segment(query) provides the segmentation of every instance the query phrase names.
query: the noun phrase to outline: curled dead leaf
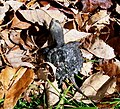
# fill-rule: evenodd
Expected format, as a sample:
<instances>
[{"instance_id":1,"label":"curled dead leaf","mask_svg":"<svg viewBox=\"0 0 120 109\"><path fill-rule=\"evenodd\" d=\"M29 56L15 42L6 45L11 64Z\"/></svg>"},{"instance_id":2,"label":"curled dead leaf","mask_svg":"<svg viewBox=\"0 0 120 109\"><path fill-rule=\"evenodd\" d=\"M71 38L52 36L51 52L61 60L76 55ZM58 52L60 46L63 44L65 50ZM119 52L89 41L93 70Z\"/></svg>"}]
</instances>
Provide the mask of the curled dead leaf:
<instances>
[{"instance_id":1,"label":"curled dead leaf","mask_svg":"<svg viewBox=\"0 0 120 109\"><path fill-rule=\"evenodd\" d=\"M38 69L36 73L37 73L38 78L43 80L46 81L48 79L52 82L56 81L55 80L56 67L51 63L50 62L46 62L42 64L41 64L39 69Z\"/></svg>"},{"instance_id":2,"label":"curled dead leaf","mask_svg":"<svg viewBox=\"0 0 120 109\"><path fill-rule=\"evenodd\" d=\"M4 88L4 91L7 91L11 82L11 79L12 81L14 74L15 76L15 72L18 70L10 67L7 67L1 71L1 73L0 80Z\"/></svg>"},{"instance_id":3,"label":"curled dead leaf","mask_svg":"<svg viewBox=\"0 0 120 109\"><path fill-rule=\"evenodd\" d=\"M6 29L2 31L1 34L2 39L4 39L6 44L10 47L12 48L14 45L9 39L8 34L9 36L9 31Z\"/></svg>"},{"instance_id":4,"label":"curled dead leaf","mask_svg":"<svg viewBox=\"0 0 120 109\"><path fill-rule=\"evenodd\" d=\"M1 92L0 94L1 100L8 89L9 88L9 84L10 84L13 77L14 76L17 69L14 69L10 67L7 67L1 71L0 76L0 88L1 86L0 91Z\"/></svg>"}]
</instances>

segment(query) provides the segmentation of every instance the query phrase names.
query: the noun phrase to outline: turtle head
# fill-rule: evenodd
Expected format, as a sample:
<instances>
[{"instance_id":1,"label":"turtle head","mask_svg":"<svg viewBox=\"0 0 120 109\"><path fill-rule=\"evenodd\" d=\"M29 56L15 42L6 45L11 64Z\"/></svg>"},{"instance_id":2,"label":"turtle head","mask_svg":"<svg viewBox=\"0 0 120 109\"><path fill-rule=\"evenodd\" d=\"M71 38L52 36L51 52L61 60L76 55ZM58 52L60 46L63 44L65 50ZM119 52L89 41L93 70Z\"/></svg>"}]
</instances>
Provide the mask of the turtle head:
<instances>
[{"instance_id":1,"label":"turtle head","mask_svg":"<svg viewBox=\"0 0 120 109\"><path fill-rule=\"evenodd\" d=\"M59 21L54 19L52 19L50 25L50 27L49 28L52 39L53 43L52 41L52 44L58 46L59 47L63 45L64 45L64 39L63 30L61 26Z\"/></svg>"}]
</instances>

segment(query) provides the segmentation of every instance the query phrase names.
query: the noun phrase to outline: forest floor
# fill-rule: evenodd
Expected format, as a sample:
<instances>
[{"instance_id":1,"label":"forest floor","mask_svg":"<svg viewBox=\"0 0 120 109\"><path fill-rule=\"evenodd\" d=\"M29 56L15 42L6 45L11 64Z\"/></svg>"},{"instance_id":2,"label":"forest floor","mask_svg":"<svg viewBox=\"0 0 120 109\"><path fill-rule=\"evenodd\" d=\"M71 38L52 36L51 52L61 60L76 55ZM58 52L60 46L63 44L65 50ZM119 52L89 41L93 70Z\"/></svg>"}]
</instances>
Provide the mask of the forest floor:
<instances>
[{"instance_id":1,"label":"forest floor","mask_svg":"<svg viewBox=\"0 0 120 109\"><path fill-rule=\"evenodd\" d=\"M81 109L86 107L88 109L92 107L92 109L96 108L103 109L120 109L120 1L118 0L0 0L0 73L0 109L40 109L45 109L49 108L52 109L65 109L74 108ZM45 60L46 55L42 53L43 49L49 46L52 41L50 30L50 24L53 19L59 21L63 31L65 44L76 41L80 43L79 48L81 52L81 58L85 61L81 63L82 69L75 77L75 81L78 86L80 90L76 89L69 79L65 77L65 74L58 74L63 80L61 88L59 86L58 81L56 78L57 72L56 71L57 67L52 63ZM68 65L72 65L69 62Z\"/></svg>"}]
</instances>

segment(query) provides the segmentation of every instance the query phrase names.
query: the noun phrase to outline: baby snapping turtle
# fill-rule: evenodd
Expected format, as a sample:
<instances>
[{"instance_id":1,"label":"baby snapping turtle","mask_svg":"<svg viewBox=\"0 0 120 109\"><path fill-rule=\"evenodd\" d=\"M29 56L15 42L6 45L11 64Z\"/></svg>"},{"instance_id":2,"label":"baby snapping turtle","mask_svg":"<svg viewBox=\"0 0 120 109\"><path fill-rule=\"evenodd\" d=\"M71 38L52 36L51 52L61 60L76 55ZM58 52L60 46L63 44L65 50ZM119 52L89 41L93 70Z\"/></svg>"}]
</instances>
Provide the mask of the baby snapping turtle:
<instances>
[{"instance_id":1,"label":"baby snapping turtle","mask_svg":"<svg viewBox=\"0 0 120 109\"><path fill-rule=\"evenodd\" d=\"M75 84L74 76L75 74L79 74L78 73L81 69L83 63L83 59L80 49L78 48L79 44L78 42L72 42L65 44L64 39L63 30L59 22L60 21L58 21L54 19L53 18L50 24L50 31L53 42L52 43L54 47L48 51L47 56L47 61L52 63L52 64L56 66L57 70L56 68L56 79L57 79L59 83L59 87L61 85L62 81L66 79L67 78L74 82Z\"/></svg>"}]
</instances>

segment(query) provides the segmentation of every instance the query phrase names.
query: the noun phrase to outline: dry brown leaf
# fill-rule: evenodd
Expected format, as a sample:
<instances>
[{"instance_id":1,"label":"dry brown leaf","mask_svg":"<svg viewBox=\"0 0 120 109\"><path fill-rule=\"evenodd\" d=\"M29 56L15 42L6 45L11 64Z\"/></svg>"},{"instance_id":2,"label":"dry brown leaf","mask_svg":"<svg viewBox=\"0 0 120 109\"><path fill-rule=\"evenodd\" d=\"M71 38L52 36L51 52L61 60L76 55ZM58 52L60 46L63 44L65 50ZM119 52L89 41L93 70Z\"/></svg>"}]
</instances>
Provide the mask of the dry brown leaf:
<instances>
[{"instance_id":1,"label":"dry brown leaf","mask_svg":"<svg viewBox=\"0 0 120 109\"><path fill-rule=\"evenodd\" d=\"M92 34L91 35L80 40L81 44L82 47L86 49L90 48L93 44L94 43L97 36Z\"/></svg>"},{"instance_id":2,"label":"dry brown leaf","mask_svg":"<svg viewBox=\"0 0 120 109\"><path fill-rule=\"evenodd\" d=\"M36 2L30 7L30 9L37 9L39 7L40 8L40 6L38 2ZM29 8L29 7L28 8Z\"/></svg>"},{"instance_id":3,"label":"dry brown leaf","mask_svg":"<svg viewBox=\"0 0 120 109\"><path fill-rule=\"evenodd\" d=\"M2 37L2 39L4 39L7 45L11 48L15 45L10 41L8 36L9 32L6 28L5 31L4 29L1 33Z\"/></svg>"},{"instance_id":4,"label":"dry brown leaf","mask_svg":"<svg viewBox=\"0 0 120 109\"><path fill-rule=\"evenodd\" d=\"M33 70L21 67L22 68L17 68L7 67L1 71L0 76L0 99L4 99L3 98L5 95L5 108L3 109L12 109L16 103L20 96L25 90L32 81L34 76L34 74ZM11 107L6 106L7 105L6 103L9 103L10 106L13 106ZM12 103L10 103L10 101L11 100L13 100ZM13 94L13 95L10 94L14 93ZM9 101L8 99L9 99L11 99Z\"/></svg>"},{"instance_id":5,"label":"dry brown leaf","mask_svg":"<svg viewBox=\"0 0 120 109\"><path fill-rule=\"evenodd\" d=\"M83 12L93 12L98 6L104 9L106 9L110 8L112 4L111 0L98 0L100 1L96 0L82 0L83 7L82 11L83 9Z\"/></svg>"},{"instance_id":6,"label":"dry brown leaf","mask_svg":"<svg viewBox=\"0 0 120 109\"><path fill-rule=\"evenodd\" d=\"M79 12L79 13L75 15L75 21L77 22L79 30L80 29L81 31L81 27L83 27L88 20L89 18L89 13L83 13Z\"/></svg>"},{"instance_id":7,"label":"dry brown leaf","mask_svg":"<svg viewBox=\"0 0 120 109\"><path fill-rule=\"evenodd\" d=\"M17 68L18 67L20 66L22 62L22 58L24 57L24 51L19 49L20 48L13 50L12 50L6 54L5 55L8 61L12 66Z\"/></svg>"},{"instance_id":8,"label":"dry brown leaf","mask_svg":"<svg viewBox=\"0 0 120 109\"><path fill-rule=\"evenodd\" d=\"M2 99L5 93L9 87L9 85L11 81L11 80L15 74L15 73L17 69L14 69L10 67L7 67L1 71L0 76L0 88L1 86L0 90L1 94L0 92L0 99Z\"/></svg>"},{"instance_id":9,"label":"dry brown leaf","mask_svg":"<svg viewBox=\"0 0 120 109\"><path fill-rule=\"evenodd\" d=\"M50 10L43 9L45 10L41 9L27 10L19 10L19 13L28 21L33 22L31 23L36 23L36 22L40 24L38 25L43 25L43 22L46 21L49 26L50 23L52 18L54 18L60 21L61 22L65 21L63 20L66 19L66 16L56 8L54 9L48 9Z\"/></svg>"},{"instance_id":10,"label":"dry brown leaf","mask_svg":"<svg viewBox=\"0 0 120 109\"><path fill-rule=\"evenodd\" d=\"M115 61L115 65L117 65L118 69L117 67L116 74L116 82L117 86L116 87L117 91L120 92L120 61L116 62Z\"/></svg>"},{"instance_id":11,"label":"dry brown leaf","mask_svg":"<svg viewBox=\"0 0 120 109\"><path fill-rule=\"evenodd\" d=\"M30 0L29 3L28 2L26 6L29 8L34 5L34 3L37 1L35 0Z\"/></svg>"},{"instance_id":12,"label":"dry brown leaf","mask_svg":"<svg viewBox=\"0 0 120 109\"><path fill-rule=\"evenodd\" d=\"M66 29L70 29L68 30L72 29L76 29L76 26L74 20L70 20L72 21L69 21L64 24L64 28Z\"/></svg>"},{"instance_id":13,"label":"dry brown leaf","mask_svg":"<svg viewBox=\"0 0 120 109\"><path fill-rule=\"evenodd\" d=\"M57 81L52 82L50 85L49 83L46 85L46 94L47 94L47 99L48 101L47 102L48 102L48 106L50 107L51 106L55 105L59 101L60 92L61 90L58 88L58 84ZM51 84L53 84L51 85ZM52 86L52 85L54 85ZM57 88L55 89L55 88ZM54 86L54 87L53 87ZM57 90L56 90L57 89Z\"/></svg>"},{"instance_id":14,"label":"dry brown leaf","mask_svg":"<svg viewBox=\"0 0 120 109\"><path fill-rule=\"evenodd\" d=\"M116 9L116 10L120 15L120 5L117 4Z\"/></svg>"},{"instance_id":15,"label":"dry brown leaf","mask_svg":"<svg viewBox=\"0 0 120 109\"><path fill-rule=\"evenodd\" d=\"M107 61L105 62L101 65L100 66L105 73L107 75L111 77L116 76L118 71L118 66L114 63L116 62L111 61Z\"/></svg>"},{"instance_id":16,"label":"dry brown leaf","mask_svg":"<svg viewBox=\"0 0 120 109\"><path fill-rule=\"evenodd\" d=\"M33 23L38 23L39 25L43 25L43 22L46 21L49 26L50 23L52 18L50 17L48 13L47 14L44 10L36 9L34 10L20 10L18 11L22 16L23 17L28 21L32 22ZM17 17L18 17L18 16L17 15ZM19 17L19 19L20 19L20 18Z\"/></svg>"},{"instance_id":17,"label":"dry brown leaf","mask_svg":"<svg viewBox=\"0 0 120 109\"><path fill-rule=\"evenodd\" d=\"M16 0L20 2L26 3L27 0Z\"/></svg>"},{"instance_id":18,"label":"dry brown leaf","mask_svg":"<svg viewBox=\"0 0 120 109\"><path fill-rule=\"evenodd\" d=\"M105 34L105 29L104 28L106 27L109 28L109 26L108 26L110 23L110 16L107 11L108 10L100 10L100 11L91 16L91 18L86 22L86 26L85 27L86 31L91 31L93 33L98 32L96 33L102 34L101 31L103 28L104 30L102 31L104 31L103 34L104 36ZM108 32L109 34L109 31Z\"/></svg>"},{"instance_id":19,"label":"dry brown leaf","mask_svg":"<svg viewBox=\"0 0 120 109\"><path fill-rule=\"evenodd\" d=\"M116 84L115 79L112 81L110 81L109 80L110 78L109 76L105 75L103 75L103 74L99 72L99 73L94 74L90 76L90 77L85 80L81 87L81 91L87 96L91 99L97 101L95 100L99 100L103 98L102 97L108 94L110 94L114 92L115 90ZM79 101L79 100L83 99L83 100L82 101L86 103L91 103L91 101L89 100L85 100L82 98L82 95L78 93L76 93L74 97L75 99ZM109 83L107 82L109 81Z\"/></svg>"},{"instance_id":20,"label":"dry brown leaf","mask_svg":"<svg viewBox=\"0 0 120 109\"><path fill-rule=\"evenodd\" d=\"M114 37L111 39L107 41L109 42L107 42L110 46L114 48L115 52L120 55L120 38L118 37Z\"/></svg>"},{"instance_id":21,"label":"dry brown leaf","mask_svg":"<svg viewBox=\"0 0 120 109\"><path fill-rule=\"evenodd\" d=\"M88 21L88 25L92 25L92 23L95 27L96 26L100 24L102 25L103 24L109 24L110 23L109 19L110 19L109 13L108 15L107 10L100 10L100 11L91 16L90 20Z\"/></svg>"},{"instance_id":22,"label":"dry brown leaf","mask_svg":"<svg viewBox=\"0 0 120 109\"><path fill-rule=\"evenodd\" d=\"M101 98L105 96L106 95L113 94L111 93L115 92L116 88L116 78L112 77L108 79L102 86L101 88L100 86L100 88L97 92L96 96Z\"/></svg>"},{"instance_id":23,"label":"dry brown leaf","mask_svg":"<svg viewBox=\"0 0 120 109\"><path fill-rule=\"evenodd\" d=\"M33 80L34 76L34 74L33 70L29 69L27 69L24 73L20 79L19 77L19 80L13 85L12 85L6 93L5 95L4 108L5 109L13 109L13 108L17 102L17 101L22 93L26 90Z\"/></svg>"},{"instance_id":24,"label":"dry brown leaf","mask_svg":"<svg viewBox=\"0 0 120 109\"><path fill-rule=\"evenodd\" d=\"M23 22L18 19L16 15L14 15L13 21L11 27L12 28L13 28L26 29L32 25L26 22Z\"/></svg>"},{"instance_id":25,"label":"dry brown leaf","mask_svg":"<svg viewBox=\"0 0 120 109\"><path fill-rule=\"evenodd\" d=\"M116 88L118 92L119 91L120 93L120 62L118 61L115 62L111 61L106 61L108 62L104 62L101 66L102 69L105 73L106 74L110 76L111 77L115 77L116 79L116 86L117 84Z\"/></svg>"},{"instance_id":26,"label":"dry brown leaf","mask_svg":"<svg viewBox=\"0 0 120 109\"><path fill-rule=\"evenodd\" d=\"M81 90L88 96L95 96L98 90L109 78L109 76L105 75L104 75L101 73L97 73L90 76L90 77L85 80L81 87ZM88 90L89 88L89 92Z\"/></svg>"},{"instance_id":27,"label":"dry brown leaf","mask_svg":"<svg viewBox=\"0 0 120 109\"><path fill-rule=\"evenodd\" d=\"M48 79L53 82L55 80L56 68L53 64L49 62L44 62L46 63L41 64L39 69L38 69L36 73L39 79L46 81Z\"/></svg>"},{"instance_id":28,"label":"dry brown leaf","mask_svg":"<svg viewBox=\"0 0 120 109\"><path fill-rule=\"evenodd\" d=\"M83 66L80 73L84 75L85 76L89 76L92 70L91 69L93 66L92 62L85 62L87 63L83 63Z\"/></svg>"},{"instance_id":29,"label":"dry brown leaf","mask_svg":"<svg viewBox=\"0 0 120 109\"><path fill-rule=\"evenodd\" d=\"M0 81L3 87L4 87L4 91L6 92L10 87L10 86L14 84L20 79L27 69L28 68L22 68L24 67L18 68L7 67L1 71L0 76Z\"/></svg>"},{"instance_id":30,"label":"dry brown leaf","mask_svg":"<svg viewBox=\"0 0 120 109\"><path fill-rule=\"evenodd\" d=\"M21 40L20 35L21 30L18 30L14 31L16 30L13 30L9 31L9 39L7 39L11 41L11 43L16 44L20 44Z\"/></svg>"},{"instance_id":31,"label":"dry brown leaf","mask_svg":"<svg viewBox=\"0 0 120 109\"><path fill-rule=\"evenodd\" d=\"M65 43L67 43L71 41L80 41L81 39L91 35L91 33L80 32L74 29L71 29L71 30L66 33L65 33L64 37Z\"/></svg>"},{"instance_id":32,"label":"dry brown leaf","mask_svg":"<svg viewBox=\"0 0 120 109\"><path fill-rule=\"evenodd\" d=\"M45 6L44 7L50 4L48 3L50 2L42 0L40 1L39 1L41 5Z\"/></svg>"},{"instance_id":33,"label":"dry brown leaf","mask_svg":"<svg viewBox=\"0 0 120 109\"><path fill-rule=\"evenodd\" d=\"M16 67L25 66L26 66L30 68L34 68L34 67L31 63L27 62L23 62L22 59L22 58L26 57L23 49L22 51L20 48L16 48L12 50L5 54L6 57L9 62L12 66L16 68Z\"/></svg>"},{"instance_id":34,"label":"dry brown leaf","mask_svg":"<svg viewBox=\"0 0 120 109\"><path fill-rule=\"evenodd\" d=\"M14 10L15 11L16 11L24 4L22 2L10 0L5 2L10 5Z\"/></svg>"},{"instance_id":35,"label":"dry brown leaf","mask_svg":"<svg viewBox=\"0 0 120 109\"><path fill-rule=\"evenodd\" d=\"M55 77L54 77L56 72L56 68L52 63L48 62L41 64L40 67L37 72L36 72L39 79L46 81L48 80L52 82L50 85L50 83L46 83L45 87L46 89L47 98L47 102L49 107L55 104L59 101L60 91L60 89L58 89L58 85L56 79L55 81ZM56 91L57 88L58 91Z\"/></svg>"},{"instance_id":36,"label":"dry brown leaf","mask_svg":"<svg viewBox=\"0 0 120 109\"><path fill-rule=\"evenodd\" d=\"M12 79L15 74L15 73L17 70L18 69L14 69L10 67L7 67L1 71L1 73L0 80L4 88L4 90L8 91L6 90L8 89Z\"/></svg>"},{"instance_id":37,"label":"dry brown leaf","mask_svg":"<svg viewBox=\"0 0 120 109\"><path fill-rule=\"evenodd\" d=\"M59 21L60 22L64 22L65 19L67 19L65 15L56 8L54 9L45 10L51 17Z\"/></svg>"},{"instance_id":38,"label":"dry brown leaf","mask_svg":"<svg viewBox=\"0 0 120 109\"><path fill-rule=\"evenodd\" d=\"M108 45L102 40L98 38L97 37L94 43L93 43L91 47L88 48L88 50L96 56L100 58L109 59L111 59L115 57L114 50L113 48Z\"/></svg>"},{"instance_id":39,"label":"dry brown leaf","mask_svg":"<svg viewBox=\"0 0 120 109\"><path fill-rule=\"evenodd\" d=\"M11 80L11 83L8 85L14 85L24 74L27 70L27 68L21 67L17 69L14 76Z\"/></svg>"},{"instance_id":40,"label":"dry brown leaf","mask_svg":"<svg viewBox=\"0 0 120 109\"><path fill-rule=\"evenodd\" d=\"M29 50L34 49L36 46L33 42L32 40L33 39L28 36L29 35L24 34L24 38L20 38L23 37L23 33L21 36L22 30L12 30L8 32L10 33L9 34L8 41L12 43L13 44L18 45L22 45L22 46L24 49ZM11 47L11 46L10 45L10 47Z\"/></svg>"},{"instance_id":41,"label":"dry brown leaf","mask_svg":"<svg viewBox=\"0 0 120 109\"><path fill-rule=\"evenodd\" d=\"M5 6L0 6L0 23L1 25L4 20L5 14L9 9L9 5L5 4L3 5Z\"/></svg>"},{"instance_id":42,"label":"dry brown leaf","mask_svg":"<svg viewBox=\"0 0 120 109\"><path fill-rule=\"evenodd\" d=\"M93 54L92 54L86 50L82 49L81 48L82 56L85 58L91 60L93 58Z\"/></svg>"}]
</instances>

